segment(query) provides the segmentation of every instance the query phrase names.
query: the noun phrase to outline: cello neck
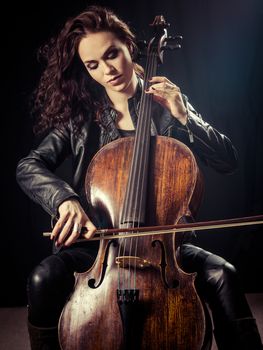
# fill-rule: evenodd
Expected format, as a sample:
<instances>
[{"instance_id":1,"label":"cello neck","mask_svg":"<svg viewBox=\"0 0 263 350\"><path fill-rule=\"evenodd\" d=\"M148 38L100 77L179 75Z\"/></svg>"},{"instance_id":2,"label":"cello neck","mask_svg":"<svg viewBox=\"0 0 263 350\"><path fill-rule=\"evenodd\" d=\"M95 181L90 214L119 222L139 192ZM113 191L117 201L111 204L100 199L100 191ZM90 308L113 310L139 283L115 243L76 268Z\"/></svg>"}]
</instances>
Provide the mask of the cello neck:
<instances>
[{"instance_id":1,"label":"cello neck","mask_svg":"<svg viewBox=\"0 0 263 350\"><path fill-rule=\"evenodd\" d=\"M161 29L157 27L158 31L156 37L153 38L149 44L146 62L145 74L143 85L137 125L134 144L133 155L126 189L121 217L121 225L126 226L139 226L145 223L145 214L148 177L148 168L150 148L152 96L153 95L144 93L148 86L149 79L155 75L157 71L158 59L160 62L160 48L167 36L167 33L162 24ZM158 25L158 23L153 25Z\"/></svg>"}]
</instances>

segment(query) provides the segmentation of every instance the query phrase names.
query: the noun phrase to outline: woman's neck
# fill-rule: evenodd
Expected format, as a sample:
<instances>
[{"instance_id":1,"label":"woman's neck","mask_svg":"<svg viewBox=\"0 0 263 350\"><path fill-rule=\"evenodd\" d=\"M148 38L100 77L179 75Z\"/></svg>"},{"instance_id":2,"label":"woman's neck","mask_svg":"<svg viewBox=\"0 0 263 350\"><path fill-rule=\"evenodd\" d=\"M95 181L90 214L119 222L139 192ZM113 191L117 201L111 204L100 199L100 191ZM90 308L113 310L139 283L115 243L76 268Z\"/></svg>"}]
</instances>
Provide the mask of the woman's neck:
<instances>
[{"instance_id":1,"label":"woman's neck","mask_svg":"<svg viewBox=\"0 0 263 350\"><path fill-rule=\"evenodd\" d=\"M119 109L123 109L127 104L128 99L134 96L138 84L138 80L136 75L134 71L134 73L133 76L130 82L130 83L125 90L126 91L120 91L106 90L106 92L114 108Z\"/></svg>"}]
</instances>

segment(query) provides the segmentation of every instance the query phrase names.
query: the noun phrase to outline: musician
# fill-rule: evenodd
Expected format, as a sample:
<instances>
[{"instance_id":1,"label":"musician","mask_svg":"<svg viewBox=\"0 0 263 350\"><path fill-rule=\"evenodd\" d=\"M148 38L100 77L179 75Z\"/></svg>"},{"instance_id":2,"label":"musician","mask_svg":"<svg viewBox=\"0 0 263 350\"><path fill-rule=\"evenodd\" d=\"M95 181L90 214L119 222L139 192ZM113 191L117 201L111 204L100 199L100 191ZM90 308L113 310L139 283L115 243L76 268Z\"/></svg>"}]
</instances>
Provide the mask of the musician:
<instances>
[{"instance_id":1,"label":"musician","mask_svg":"<svg viewBox=\"0 0 263 350\"><path fill-rule=\"evenodd\" d=\"M74 285L74 272L85 272L93 263L96 253L94 243L89 242L99 224L91 221L87 214L84 187L85 172L92 157L101 147L118 138L133 135L136 127L138 109L143 85L143 68L135 62L137 49L134 35L125 23L112 12L104 8L92 6L74 18L68 20L59 34L43 47L40 53L46 64L34 97L33 113L37 116L35 131L46 135L40 144L18 163L17 170L17 181L26 194L57 220L53 228L51 238L54 242L54 253L43 260L32 272L28 280L28 327L32 349L58 349L57 325L61 311ZM235 268L222 258L187 242L181 248L181 264L185 271L197 272L196 285L198 293L205 299L211 309L213 317L215 339L220 350L235 349L261 349L261 342L256 323L240 286ZM151 134L176 138L184 143L206 164L219 172L227 174L232 173L238 165L236 151L228 137L219 132L201 118L182 93L179 87L165 77L153 76L149 82L146 93L153 95ZM67 183L54 174L57 167L70 155L72 156L72 184ZM88 242L72 244L78 239L82 226L88 230L84 235Z\"/></svg>"}]
</instances>

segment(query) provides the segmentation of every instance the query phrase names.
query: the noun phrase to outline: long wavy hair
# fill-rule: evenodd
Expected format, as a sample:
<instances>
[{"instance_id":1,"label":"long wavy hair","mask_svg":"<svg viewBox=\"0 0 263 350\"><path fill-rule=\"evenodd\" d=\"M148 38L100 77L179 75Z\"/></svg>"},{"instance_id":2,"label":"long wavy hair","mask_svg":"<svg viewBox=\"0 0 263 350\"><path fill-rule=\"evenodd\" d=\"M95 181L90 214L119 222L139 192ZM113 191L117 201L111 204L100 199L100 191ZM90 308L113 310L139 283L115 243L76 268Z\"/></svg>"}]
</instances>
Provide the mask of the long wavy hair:
<instances>
[{"instance_id":1,"label":"long wavy hair","mask_svg":"<svg viewBox=\"0 0 263 350\"><path fill-rule=\"evenodd\" d=\"M87 10L72 18L67 21L57 37L52 38L49 43L40 48L38 52L38 57L45 62L45 68L40 79L38 86L33 95L32 115L36 117L34 129L35 134L41 133L53 128L60 128L68 124L71 119L74 126L74 130L78 130L87 118L91 116L99 122L99 113L102 106L101 99L103 88L90 77L79 57L78 52L78 47L81 39L89 33L94 33L102 31L108 31L114 33L119 40L126 44L130 52L131 56L134 60L137 50L135 42L135 37L126 23L119 18L110 10L106 8L98 6L89 6ZM134 61L134 67L135 71L139 76L143 76L143 68Z\"/></svg>"}]
</instances>

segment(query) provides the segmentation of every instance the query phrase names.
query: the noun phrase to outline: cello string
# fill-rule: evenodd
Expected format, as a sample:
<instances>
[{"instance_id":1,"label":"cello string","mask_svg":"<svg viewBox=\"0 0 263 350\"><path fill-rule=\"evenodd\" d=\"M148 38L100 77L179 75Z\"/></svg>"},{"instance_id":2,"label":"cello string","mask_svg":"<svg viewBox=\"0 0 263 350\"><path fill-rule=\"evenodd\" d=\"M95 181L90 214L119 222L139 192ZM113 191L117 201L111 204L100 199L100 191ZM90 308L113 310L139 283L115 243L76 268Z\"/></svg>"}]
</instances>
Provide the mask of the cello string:
<instances>
[{"instance_id":1,"label":"cello string","mask_svg":"<svg viewBox=\"0 0 263 350\"><path fill-rule=\"evenodd\" d=\"M132 222L133 227L135 227L135 221L138 221L138 218L135 217L138 212L137 200L138 194L137 196L138 186L135 186L135 183L138 178L136 172L140 171L141 165L138 168L138 155L139 151L138 146L138 141L136 141L134 151L133 158L133 171L132 176L129 177L128 188L130 185L130 193L136 194L136 196L133 195L133 201L135 201L135 210L133 210L134 205L131 200L128 204L128 208L126 205L126 213L128 218L133 217ZM132 254L133 238L130 238L129 240L128 269L129 273L128 274L128 286L131 287L131 272L132 262L131 264ZM145 96L142 95L142 102L140 106L139 116L144 116L145 104ZM141 138L141 126L137 128L135 138L137 140ZM137 125L143 125L142 123L144 120L140 117L138 120ZM146 67L146 71L148 71L149 63L149 58L147 57ZM134 167L135 163L137 167ZM136 267L136 261L135 264ZM144 84L145 86L145 81Z\"/></svg>"},{"instance_id":2,"label":"cello string","mask_svg":"<svg viewBox=\"0 0 263 350\"><path fill-rule=\"evenodd\" d=\"M146 140L148 147L146 151L146 161L143 167L142 164L139 169L142 169L142 182L146 187L148 180L144 177L148 176L149 166L149 149L150 145L151 127L151 114L152 100L153 96L151 95L147 95L146 106L146 111L144 115L148 115L148 118L144 118L145 122L144 123L144 128L142 128L142 131ZM150 62L150 68L147 72L148 74L146 82L147 81L148 82L150 77L152 77L156 71L156 58L153 51L150 54L151 61ZM142 194L143 196L143 191L139 192L140 198L140 210L143 210L146 215L146 205L145 198L143 203L143 201ZM135 255L137 255L137 250L139 238L138 236L136 239L136 244ZM136 274L137 272L135 267L134 282L135 288L136 286ZM147 193L146 191L145 194ZM141 207L144 206L143 208Z\"/></svg>"},{"instance_id":3,"label":"cello string","mask_svg":"<svg viewBox=\"0 0 263 350\"><path fill-rule=\"evenodd\" d=\"M151 95L146 97L144 94L143 102L140 106L140 113L141 119L140 123L141 127L138 131L140 138L150 137L149 132L147 132L147 136L145 130L149 125L151 120L149 111L151 106L149 97L153 97ZM141 183L145 185L144 179L147 172L146 169L146 162L144 162L144 167L142 167L142 155L139 159L139 168L138 165L138 145L136 146L134 157L134 162L137 166L135 170L139 171L138 177L133 175L132 180L129 179L128 186L130 186L134 194L135 183L135 179L142 177L143 181ZM122 276L121 278L120 265L120 259L118 266L118 282L119 288L122 280L122 288L125 288L125 280L127 279L127 286L130 290L131 282L131 255L133 242L133 238L129 238L129 267L127 277L125 279L125 271L122 272ZM148 84L149 76L149 71L152 76L153 65L153 58L150 53L150 59L147 58L146 71L148 73L144 82L143 90L145 90L145 80ZM127 200L124 204L124 219L128 212L130 218L133 213L133 227L135 227L135 220L139 221L135 216L135 212L131 213L131 202L127 204ZM125 256L126 249L127 243L127 239L123 239L119 244L119 249L118 256L121 257L121 251L123 251L122 256ZM142 194L143 191L139 191L139 186L136 187L135 198L136 198L135 203L137 203L138 199L138 194ZM134 276L134 287L135 289L136 273L136 259L134 259L135 262L134 267L135 271ZM141 212L142 204L142 196L140 196L139 200L139 212ZM137 252L138 237L136 240L136 246L135 251ZM142 117L146 115L150 116L147 119ZM149 113L144 113L146 109ZM126 223L127 227L128 229L128 223ZM149 157L146 155L147 159ZM125 263L125 260L122 261ZM138 206L136 209L138 210ZM136 224L139 225L139 223ZM136 252L135 255L136 258Z\"/></svg>"},{"instance_id":4,"label":"cello string","mask_svg":"<svg viewBox=\"0 0 263 350\"><path fill-rule=\"evenodd\" d=\"M127 285L128 290L130 288L131 274L131 255L133 239L128 237L129 241L129 256L128 271L126 279L125 276L126 268L122 273L122 280L123 290L125 287L125 282ZM123 209L123 214L124 212L123 218L130 218L132 214L136 215L135 214L132 210L132 201L127 202L127 198L125 195L125 201ZM128 188L132 194L134 192L135 184L135 180L137 177L133 175L132 177L131 174L131 170L128 178L128 182L126 192ZM126 249L127 243L127 239L123 239L119 248L119 256L125 256ZM134 159L135 164L137 162L136 157L137 159L136 152L133 156L135 160ZM135 219L133 215L133 217L133 228L135 225L134 226ZM126 225L127 229L129 224L128 222L124 225ZM146 66L146 70L149 63L147 61ZM142 105L144 105L143 102ZM136 149L133 150L136 151Z\"/></svg>"},{"instance_id":5,"label":"cello string","mask_svg":"<svg viewBox=\"0 0 263 350\"><path fill-rule=\"evenodd\" d=\"M128 283L126 282L129 277L125 275L127 275L125 267L125 262L123 259L123 268L121 269L122 271L122 288L123 290L128 289L128 284L130 283ZM120 257L123 257L124 260L125 255L127 240L128 238L124 238L121 240L122 248L122 254L120 254ZM127 222L124 226L124 227L128 228L128 224ZM119 261L119 267L121 263L121 258ZM126 283L127 283L127 285L125 285Z\"/></svg>"},{"instance_id":6,"label":"cello string","mask_svg":"<svg viewBox=\"0 0 263 350\"><path fill-rule=\"evenodd\" d=\"M145 138L145 123L146 121L144 117L148 115L147 112L148 107L147 104L148 99L146 97L144 92L146 83L144 83L148 81L147 76L143 84L142 99L142 103L140 106L139 116L140 120L138 120L138 124L140 125L140 129L138 126L138 139L142 139ZM138 237L135 237L135 249L134 254L132 254L132 244L134 239L131 239L129 256L132 257L134 255L133 281L133 289L136 290L136 274L137 264L136 259L137 255ZM135 156L136 166L137 171L139 172L137 176L134 176L134 182L136 178L140 180L140 185L144 183L141 180L141 176L140 174L142 170L142 163L141 165L143 155L141 153L137 145ZM141 186L136 185L133 182L133 192L136 194L134 200L136 204L136 208L138 211L138 205L137 207L138 199L138 192L142 193ZM148 73L151 68L152 64L151 56L147 57L146 72ZM137 217L135 217L136 211L133 214L133 227L139 227L140 223ZM139 207L139 212L140 214L142 205L140 200ZM131 271L131 265L129 261L129 268ZM139 163L138 158L140 161ZM130 275L131 277L131 272Z\"/></svg>"},{"instance_id":7,"label":"cello string","mask_svg":"<svg viewBox=\"0 0 263 350\"><path fill-rule=\"evenodd\" d=\"M120 276L121 274L120 263L117 263L118 279L118 289L121 290L121 276ZM117 260L120 256L121 247L122 243L122 239L119 239L118 244L118 251ZM120 227L120 224L119 225Z\"/></svg>"},{"instance_id":8,"label":"cello string","mask_svg":"<svg viewBox=\"0 0 263 350\"><path fill-rule=\"evenodd\" d=\"M144 92L146 87L147 81L148 83L149 71L151 70L152 62L151 56L150 54L148 61L148 65L146 70L146 74L145 81L144 80L142 95L144 99L143 102L140 112L140 139L144 140L143 141L143 144L145 144L145 139L146 135L145 131L146 127L148 112L148 99ZM137 149L136 158L138 172L139 172L137 177L140 181L140 185L144 185L142 180L141 173L143 171L142 166L142 161L145 156L141 153L140 152L138 156L138 147ZM133 289L136 290L136 284L137 266L136 259L137 255L138 243L138 237L136 237L135 240L135 252L134 250L135 261L133 277ZM138 197L139 193L143 193L142 188L137 185L135 191L136 194L135 199L135 203L139 202L138 201ZM139 207L139 212L141 212L142 208L142 199L140 196ZM137 222L137 227L139 227L140 223L138 219ZM133 221L133 226L135 226L135 217ZM145 161L143 165L145 166ZM139 161L138 160L139 157Z\"/></svg>"},{"instance_id":9,"label":"cello string","mask_svg":"<svg viewBox=\"0 0 263 350\"><path fill-rule=\"evenodd\" d=\"M155 64L154 56L151 51L149 54L149 67L146 72L147 72L147 76L145 78L146 83L144 83L143 92L145 99L145 104L143 105L143 109L142 114L139 115L143 118L141 122L141 139L142 137L147 144L148 141L148 148L149 146L150 131L151 119L151 105L152 95L145 95L144 91L149 80L149 77L153 75L154 70L156 69ZM149 149L145 149L146 153L144 156L144 159L140 152L140 163L138 167L139 171L138 177L141 181L141 184L146 185L145 176L147 176L148 170ZM139 211L146 211L145 204L143 209L143 200L142 196L145 195L145 192L137 186L136 191L136 204L139 196ZM137 265L135 260L134 272L133 276L134 276L133 280L134 290L136 289L136 285ZM135 237L135 250L134 255L137 256L138 244L139 237ZM142 164L143 159L145 160L146 157L147 161ZM138 222L137 227L141 224Z\"/></svg>"},{"instance_id":10,"label":"cello string","mask_svg":"<svg viewBox=\"0 0 263 350\"><path fill-rule=\"evenodd\" d=\"M119 292L121 289L121 273L120 264L117 262L117 269L118 281L117 280L118 287ZM117 261L118 261L118 259L120 256L121 247L122 243L122 239L119 239L118 242L118 248ZM121 215L120 218L119 225L117 226L121 227Z\"/></svg>"}]
</instances>

